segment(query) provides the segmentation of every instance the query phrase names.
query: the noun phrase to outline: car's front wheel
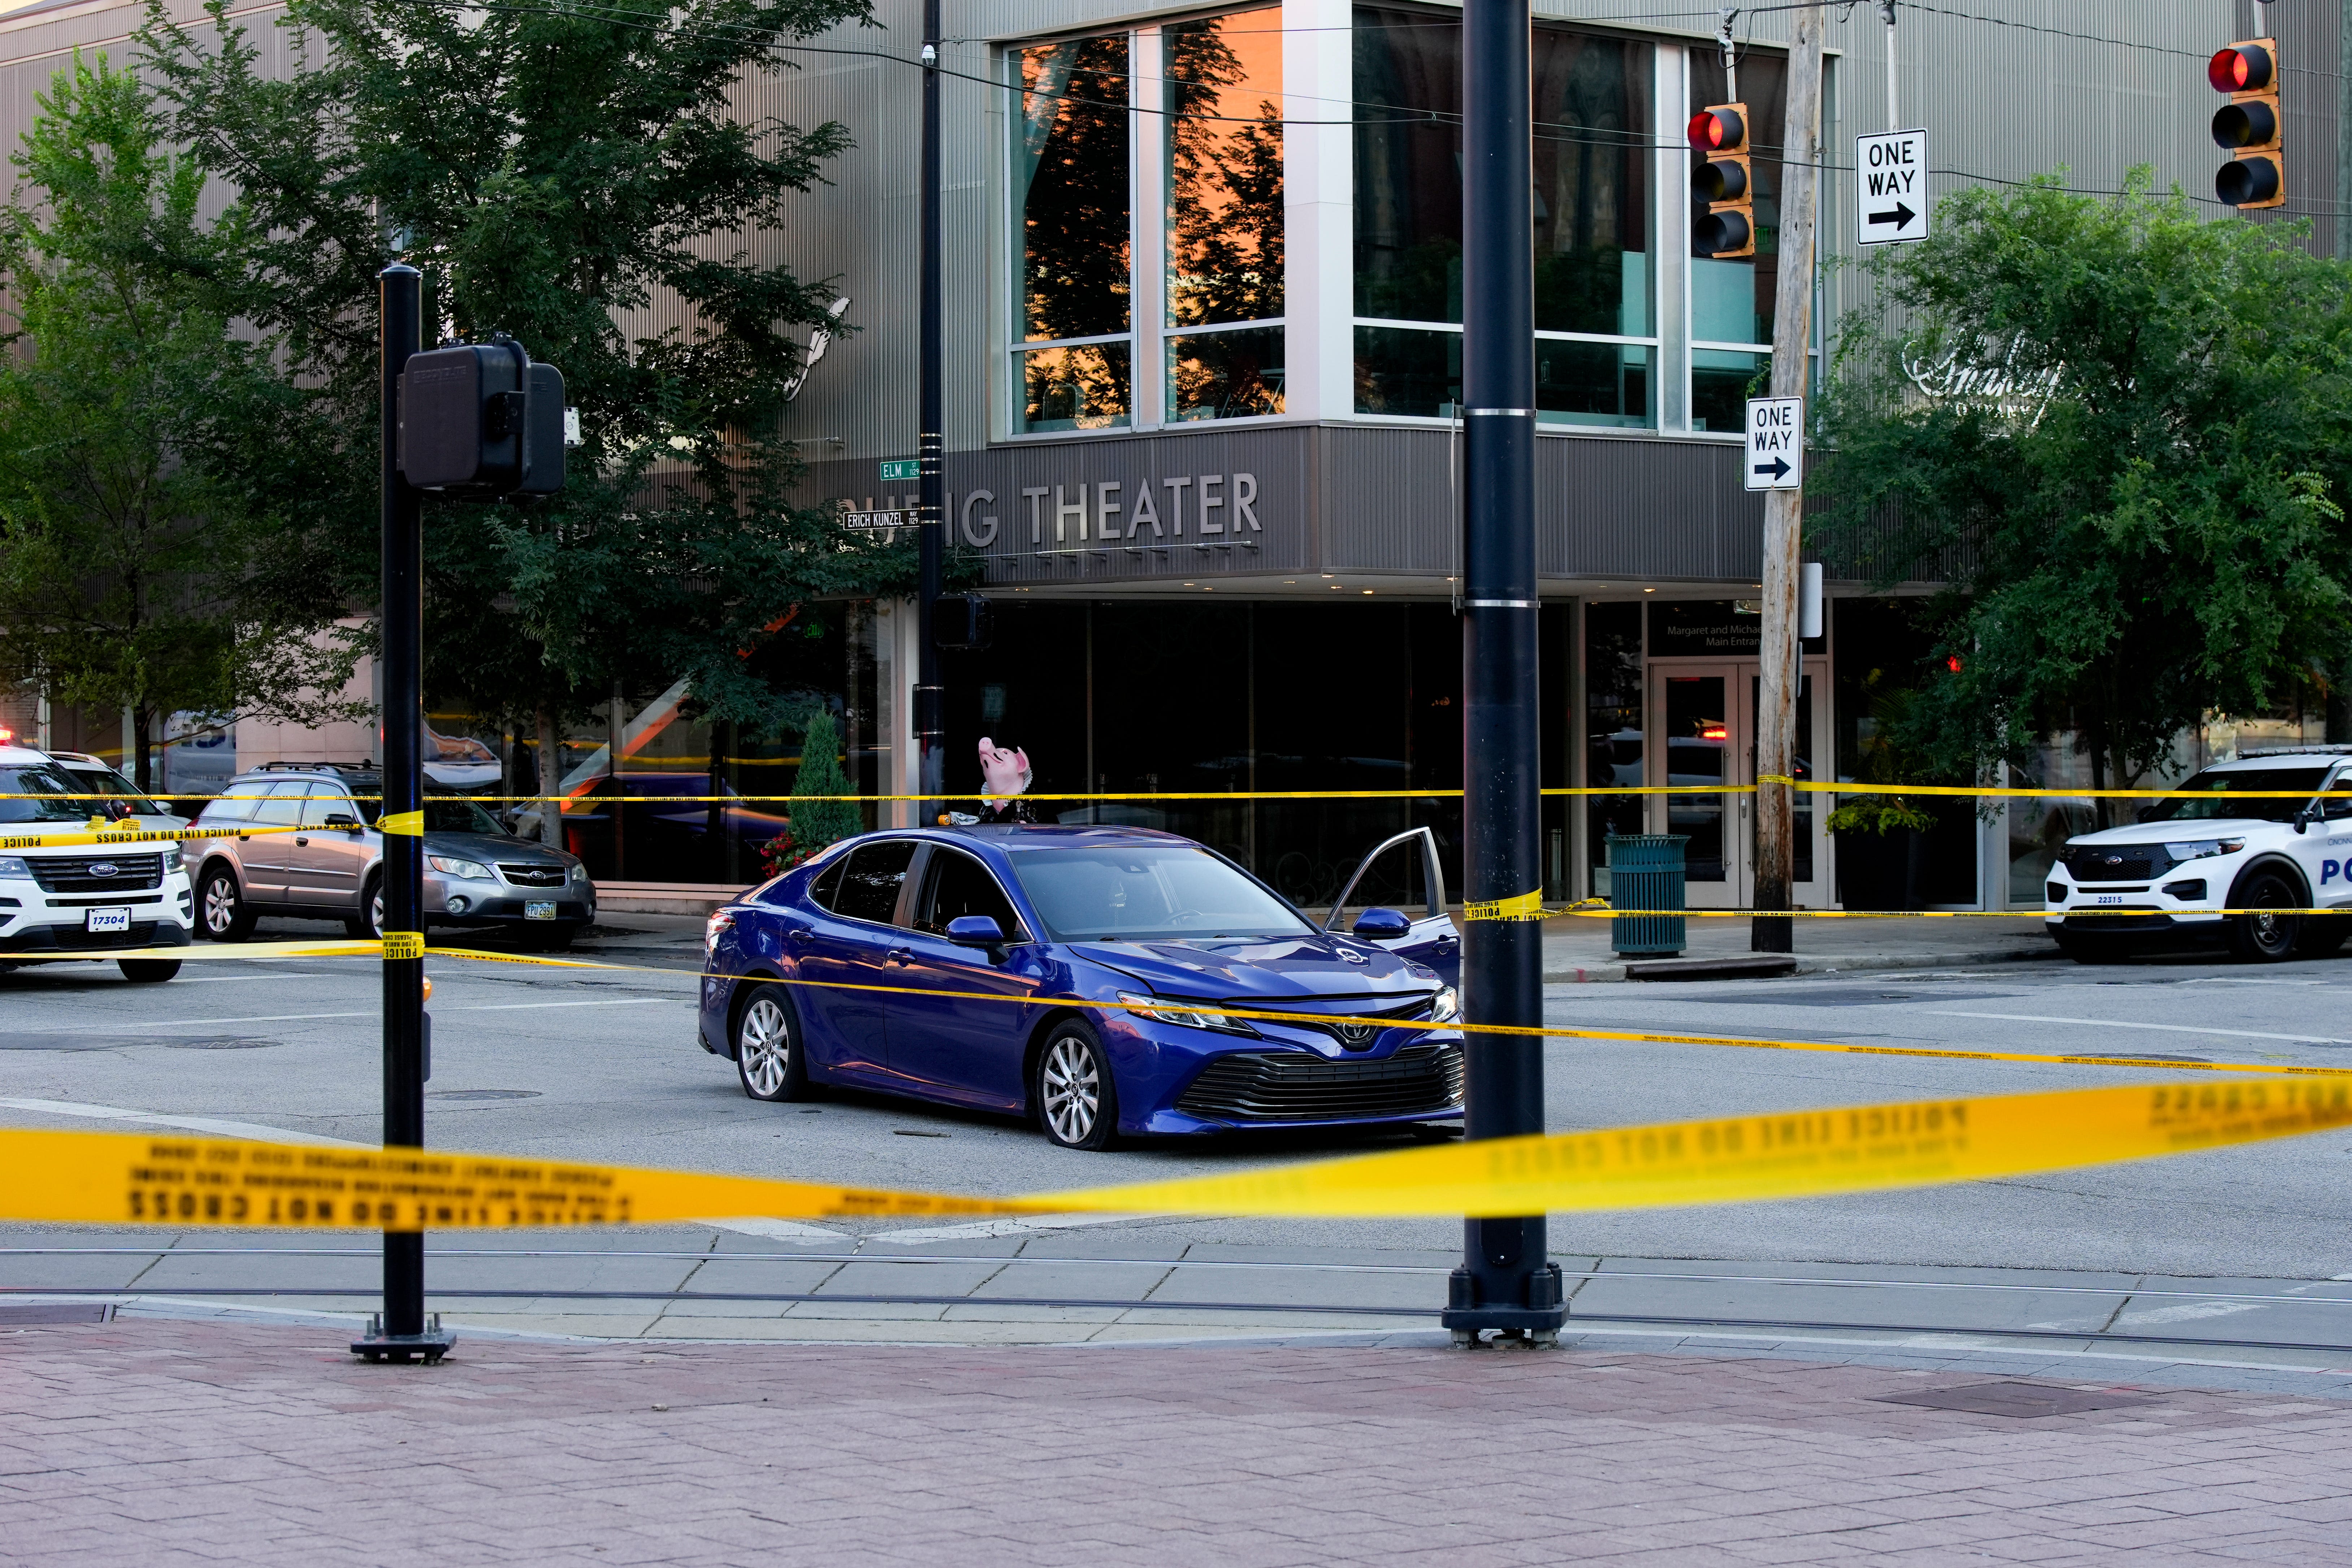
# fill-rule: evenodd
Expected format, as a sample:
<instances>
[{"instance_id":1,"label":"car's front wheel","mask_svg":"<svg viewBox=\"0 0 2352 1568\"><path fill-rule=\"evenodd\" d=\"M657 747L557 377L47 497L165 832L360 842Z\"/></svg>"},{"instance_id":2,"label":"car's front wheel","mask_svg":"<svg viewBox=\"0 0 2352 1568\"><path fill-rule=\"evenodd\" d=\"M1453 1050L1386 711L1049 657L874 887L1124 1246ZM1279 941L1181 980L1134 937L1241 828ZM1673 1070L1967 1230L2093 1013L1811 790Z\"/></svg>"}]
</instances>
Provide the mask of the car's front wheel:
<instances>
[{"instance_id":1,"label":"car's front wheel","mask_svg":"<svg viewBox=\"0 0 2352 1568\"><path fill-rule=\"evenodd\" d=\"M205 873L198 897L199 915L206 936L213 941L243 942L252 932L256 917L248 903L244 899L235 873L225 866L216 866Z\"/></svg>"},{"instance_id":2,"label":"car's front wheel","mask_svg":"<svg viewBox=\"0 0 2352 1568\"><path fill-rule=\"evenodd\" d=\"M384 904L383 874L380 871L371 876L362 893L359 914L347 917L345 921L347 935L354 939L366 940L380 938L383 931Z\"/></svg>"},{"instance_id":3,"label":"car's front wheel","mask_svg":"<svg viewBox=\"0 0 2352 1568\"><path fill-rule=\"evenodd\" d=\"M2243 960L2266 963L2282 962L2293 955L2303 929L2303 917L2285 912L2301 908L2305 901L2284 873L2259 868L2234 889L2231 903L2243 913L2230 917L2229 944L2233 954Z\"/></svg>"},{"instance_id":4,"label":"car's front wheel","mask_svg":"<svg viewBox=\"0 0 2352 1568\"><path fill-rule=\"evenodd\" d=\"M1116 1140L1118 1112L1116 1090L1108 1061L1093 1030L1083 1020L1070 1019L1056 1027L1040 1052L1033 1073L1032 1105L1047 1136L1061 1146L1093 1151L1108 1150Z\"/></svg>"},{"instance_id":5,"label":"car's front wheel","mask_svg":"<svg viewBox=\"0 0 2352 1568\"><path fill-rule=\"evenodd\" d=\"M787 1001L772 988L764 988L740 1009L735 1030L735 1058L741 1084L747 1096L765 1102L787 1102L805 1097L808 1090L804 1055L797 1036L797 1026Z\"/></svg>"}]
</instances>

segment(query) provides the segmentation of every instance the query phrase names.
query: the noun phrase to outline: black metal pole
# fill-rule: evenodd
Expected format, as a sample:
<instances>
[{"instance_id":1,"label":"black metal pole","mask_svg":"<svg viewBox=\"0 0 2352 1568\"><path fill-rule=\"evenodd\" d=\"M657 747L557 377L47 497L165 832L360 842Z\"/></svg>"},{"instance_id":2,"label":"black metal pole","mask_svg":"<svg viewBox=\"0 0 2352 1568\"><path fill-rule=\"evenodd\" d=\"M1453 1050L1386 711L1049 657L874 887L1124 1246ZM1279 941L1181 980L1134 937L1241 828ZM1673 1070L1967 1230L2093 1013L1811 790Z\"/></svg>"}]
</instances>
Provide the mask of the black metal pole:
<instances>
[{"instance_id":1,"label":"black metal pole","mask_svg":"<svg viewBox=\"0 0 2352 1568\"><path fill-rule=\"evenodd\" d=\"M408 359L422 347L421 274L397 262L379 274L382 357L381 417L383 779L382 793L383 960L382 965L383 1141L386 1149L424 1146L424 1061L421 737L422 549L419 493L405 482L398 463L400 375ZM447 1338L425 1332L423 1231L386 1231L383 1238L383 1312L373 1333L352 1349L373 1359L440 1358Z\"/></svg>"},{"instance_id":2,"label":"black metal pole","mask_svg":"<svg viewBox=\"0 0 2352 1568\"><path fill-rule=\"evenodd\" d=\"M941 462L943 414L943 298L941 239L940 0L925 0L923 15L920 229L920 310L919 391L919 580L917 610L917 666L912 724L919 750L918 824L929 824L944 806L944 706L933 620L940 588L944 525Z\"/></svg>"},{"instance_id":3,"label":"black metal pole","mask_svg":"<svg viewBox=\"0 0 2352 1568\"><path fill-rule=\"evenodd\" d=\"M1464 143L1465 667L1464 805L1465 912L1463 972L1465 1017L1475 1023L1527 1026L1541 1024L1541 915L1538 589L1533 516L1535 414L1533 350L1529 19L1528 0L1466 0L1464 23ZM1460 1343L1475 1343L1486 1329L1551 1343L1564 1319L1560 1270L1548 1260L1547 1221L1543 1216L1466 1219L1464 1265L1453 1274L1444 1322ZM1544 1126L1542 1045L1539 1038L1472 1034L1467 1049L1466 1134L1474 1140L1540 1133Z\"/></svg>"}]
</instances>

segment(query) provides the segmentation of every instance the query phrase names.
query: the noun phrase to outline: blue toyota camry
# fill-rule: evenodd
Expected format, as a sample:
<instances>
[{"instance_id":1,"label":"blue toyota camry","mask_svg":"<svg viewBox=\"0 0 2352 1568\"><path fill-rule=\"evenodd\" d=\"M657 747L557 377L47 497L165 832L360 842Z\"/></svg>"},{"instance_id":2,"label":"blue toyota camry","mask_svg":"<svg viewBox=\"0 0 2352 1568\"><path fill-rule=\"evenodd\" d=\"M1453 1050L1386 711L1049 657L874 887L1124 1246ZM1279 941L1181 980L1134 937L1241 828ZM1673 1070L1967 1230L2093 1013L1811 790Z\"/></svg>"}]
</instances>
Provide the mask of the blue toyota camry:
<instances>
[{"instance_id":1,"label":"blue toyota camry","mask_svg":"<svg viewBox=\"0 0 2352 1568\"><path fill-rule=\"evenodd\" d=\"M1058 1145L1102 1150L1124 1135L1448 1122L1463 1114L1463 1037L1454 1030L1392 1026L1454 1019L1459 938L1444 910L1433 841L1423 829L1397 837L1381 850L1421 838L1430 881L1430 915L1417 922L1391 908L1367 907L1347 933L1322 927L1230 860L1177 834L1133 828L990 825L877 832L847 841L710 915L698 1020L701 1045L735 1061L745 1093L764 1101L793 1101L820 1085L851 1086L1030 1117ZM1312 1021L1233 1019L1200 1010L1203 1006L1297 1012Z\"/></svg>"}]
</instances>

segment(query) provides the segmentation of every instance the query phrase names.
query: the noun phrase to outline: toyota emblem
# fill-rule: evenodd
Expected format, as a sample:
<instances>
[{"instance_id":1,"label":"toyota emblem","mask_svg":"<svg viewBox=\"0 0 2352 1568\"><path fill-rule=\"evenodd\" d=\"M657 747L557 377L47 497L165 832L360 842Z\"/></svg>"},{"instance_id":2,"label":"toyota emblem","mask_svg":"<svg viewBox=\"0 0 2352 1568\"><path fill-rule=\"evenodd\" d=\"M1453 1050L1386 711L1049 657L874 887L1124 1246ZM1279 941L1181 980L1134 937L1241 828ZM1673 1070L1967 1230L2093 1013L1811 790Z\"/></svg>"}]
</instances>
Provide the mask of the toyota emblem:
<instances>
[{"instance_id":1,"label":"toyota emblem","mask_svg":"<svg viewBox=\"0 0 2352 1568\"><path fill-rule=\"evenodd\" d=\"M118 874L118 866L112 862L100 862L91 863L87 869L88 875L97 878L110 878Z\"/></svg>"},{"instance_id":2,"label":"toyota emblem","mask_svg":"<svg viewBox=\"0 0 2352 1568\"><path fill-rule=\"evenodd\" d=\"M1345 1044L1352 1046L1361 1045L1370 1040L1377 1031L1377 1026L1360 1024L1343 1023L1336 1026L1336 1031Z\"/></svg>"}]
</instances>

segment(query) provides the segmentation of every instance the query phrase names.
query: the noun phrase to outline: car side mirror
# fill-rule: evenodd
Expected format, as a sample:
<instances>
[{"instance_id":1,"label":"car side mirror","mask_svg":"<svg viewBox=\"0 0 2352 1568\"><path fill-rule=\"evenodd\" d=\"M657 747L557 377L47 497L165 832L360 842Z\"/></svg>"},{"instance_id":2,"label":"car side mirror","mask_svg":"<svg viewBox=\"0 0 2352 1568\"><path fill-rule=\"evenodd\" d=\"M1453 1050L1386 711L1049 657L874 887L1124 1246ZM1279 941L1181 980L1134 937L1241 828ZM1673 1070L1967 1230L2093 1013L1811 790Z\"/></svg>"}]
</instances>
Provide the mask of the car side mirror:
<instances>
[{"instance_id":1,"label":"car side mirror","mask_svg":"<svg viewBox=\"0 0 2352 1568\"><path fill-rule=\"evenodd\" d=\"M2299 835L2307 833L2310 824L2316 818L2319 809L2315 805L2307 805L2296 812L2292 820L2294 831Z\"/></svg>"},{"instance_id":2,"label":"car side mirror","mask_svg":"<svg viewBox=\"0 0 2352 1568\"><path fill-rule=\"evenodd\" d=\"M353 831L359 831L361 825L356 817L346 813L330 813L324 819L323 825L330 829L339 829Z\"/></svg>"},{"instance_id":3,"label":"car side mirror","mask_svg":"<svg viewBox=\"0 0 2352 1568\"><path fill-rule=\"evenodd\" d=\"M1410 935L1411 920L1399 911L1383 907L1372 907L1365 910L1352 927L1352 934L1360 937L1375 940L1395 939Z\"/></svg>"},{"instance_id":4,"label":"car side mirror","mask_svg":"<svg viewBox=\"0 0 2352 1568\"><path fill-rule=\"evenodd\" d=\"M945 935L950 942L959 946L987 948L994 948L1005 945L1007 939L994 918L983 915L965 915L951 920L947 925Z\"/></svg>"}]
</instances>

